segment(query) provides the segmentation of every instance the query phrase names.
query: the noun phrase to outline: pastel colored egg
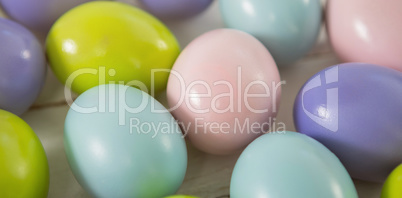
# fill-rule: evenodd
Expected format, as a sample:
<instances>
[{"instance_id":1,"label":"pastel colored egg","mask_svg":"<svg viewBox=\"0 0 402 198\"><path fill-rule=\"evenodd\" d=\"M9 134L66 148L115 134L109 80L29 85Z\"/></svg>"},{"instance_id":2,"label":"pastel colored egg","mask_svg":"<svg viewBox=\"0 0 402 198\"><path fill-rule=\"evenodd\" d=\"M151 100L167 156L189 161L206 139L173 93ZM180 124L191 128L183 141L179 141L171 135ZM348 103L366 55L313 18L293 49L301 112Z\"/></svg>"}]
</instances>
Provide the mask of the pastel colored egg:
<instances>
[{"instance_id":1,"label":"pastel colored egg","mask_svg":"<svg viewBox=\"0 0 402 198\"><path fill-rule=\"evenodd\" d=\"M398 198L402 197L402 164L401 164L390 174L385 183L382 190L381 198Z\"/></svg>"},{"instance_id":2,"label":"pastel colored egg","mask_svg":"<svg viewBox=\"0 0 402 198\"><path fill-rule=\"evenodd\" d=\"M243 152L236 163L232 176L230 186L230 197L235 198L253 197L310 198L341 198L345 197L352 198L357 198L358 196L352 180L346 170L337 157L324 146L308 136L293 132L283 131L281 132L275 132L263 135L250 144Z\"/></svg>"},{"instance_id":3,"label":"pastel colored egg","mask_svg":"<svg viewBox=\"0 0 402 198\"><path fill-rule=\"evenodd\" d=\"M15 114L20 115L26 111L34 103L40 92L44 83L46 74L46 63L44 53L39 42L32 33L22 26L7 19L0 18L0 100L0 108L11 112Z\"/></svg>"},{"instance_id":4,"label":"pastel colored egg","mask_svg":"<svg viewBox=\"0 0 402 198\"><path fill-rule=\"evenodd\" d=\"M212 0L170 0L169 1L163 0L141 0L142 3L148 11L158 17L168 19L181 19L191 17L196 15L202 12L209 7L212 2Z\"/></svg>"},{"instance_id":5,"label":"pastel colored egg","mask_svg":"<svg viewBox=\"0 0 402 198\"><path fill-rule=\"evenodd\" d=\"M44 33L48 33L47 32L55 21L63 14L72 8L80 4L91 1L92 0L0 0L2 7L9 16L25 26Z\"/></svg>"},{"instance_id":6,"label":"pastel colored egg","mask_svg":"<svg viewBox=\"0 0 402 198\"><path fill-rule=\"evenodd\" d=\"M81 94L72 105L66 118L64 132L64 146L69 164L76 179L87 192L95 197L162 197L176 193L183 181L187 166L187 154L185 142L178 124L167 110L158 102L146 93L129 86L109 84L97 86Z\"/></svg>"},{"instance_id":7,"label":"pastel colored egg","mask_svg":"<svg viewBox=\"0 0 402 198\"><path fill-rule=\"evenodd\" d=\"M322 143L338 156L352 177L363 180L377 182L383 182L391 171L402 162L402 157L402 110L402 72L381 66L361 63L348 63L338 65L322 70L308 80L301 89L296 99L294 107L294 121L298 131L308 135Z\"/></svg>"},{"instance_id":8,"label":"pastel colored egg","mask_svg":"<svg viewBox=\"0 0 402 198\"><path fill-rule=\"evenodd\" d=\"M19 198L32 197L43 198L47 197L49 186L49 171L47 159L44 149L39 139L27 123L17 116L4 110L0 110L0 168L1 172L0 177L0 182L1 188L0 193L0 197L8 197Z\"/></svg>"},{"instance_id":9,"label":"pastel colored egg","mask_svg":"<svg viewBox=\"0 0 402 198\"><path fill-rule=\"evenodd\" d=\"M47 39L47 53L51 67L58 79L79 94L97 85L112 83L123 83L138 87L149 93L157 93L165 89L169 75L168 71L172 66L180 51L177 40L167 27L155 18L142 10L120 2L97 1L84 4L71 10L61 17L51 29Z\"/></svg>"},{"instance_id":10,"label":"pastel colored egg","mask_svg":"<svg viewBox=\"0 0 402 198\"><path fill-rule=\"evenodd\" d=\"M346 62L364 62L388 67L402 71L402 39L399 38L402 34L402 24L400 21L402 14L399 9L402 7L402 1L396 0L391 0L386 3L380 0L356 0L352 1L346 0L337 0L333 1L328 1L326 15L327 31L334 50L341 59Z\"/></svg>"},{"instance_id":11,"label":"pastel colored egg","mask_svg":"<svg viewBox=\"0 0 402 198\"><path fill-rule=\"evenodd\" d=\"M198 197L184 195L175 195L166 197L164 198L200 198Z\"/></svg>"},{"instance_id":12,"label":"pastel colored egg","mask_svg":"<svg viewBox=\"0 0 402 198\"><path fill-rule=\"evenodd\" d=\"M224 21L227 27L237 29L248 32L259 39L268 49L279 66L287 65L301 58L311 50L315 43L318 36L321 24L321 5L319 0L255 0L220 0L220 7Z\"/></svg>"},{"instance_id":13,"label":"pastel colored egg","mask_svg":"<svg viewBox=\"0 0 402 198\"><path fill-rule=\"evenodd\" d=\"M169 79L167 91L168 102L173 115L180 123L185 134L198 149L213 154L227 154L237 152L244 148L253 140L268 130L275 120L281 92L281 86L279 74L275 63L268 51L259 41L247 33L231 29L219 29L205 33L190 43L184 50L176 61Z\"/></svg>"}]
</instances>

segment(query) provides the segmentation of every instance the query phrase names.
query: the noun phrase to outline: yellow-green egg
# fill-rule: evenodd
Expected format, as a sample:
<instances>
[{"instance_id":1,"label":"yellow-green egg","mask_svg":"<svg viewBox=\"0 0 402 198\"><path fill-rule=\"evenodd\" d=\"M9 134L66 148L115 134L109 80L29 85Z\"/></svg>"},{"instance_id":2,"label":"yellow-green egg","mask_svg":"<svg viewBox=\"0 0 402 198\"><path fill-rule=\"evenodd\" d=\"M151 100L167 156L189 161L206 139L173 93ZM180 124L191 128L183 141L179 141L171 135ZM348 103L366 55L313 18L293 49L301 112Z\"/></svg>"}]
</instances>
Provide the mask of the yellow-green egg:
<instances>
[{"instance_id":1,"label":"yellow-green egg","mask_svg":"<svg viewBox=\"0 0 402 198\"><path fill-rule=\"evenodd\" d=\"M42 198L47 197L49 186L49 170L47 158L43 147L39 139L29 125L19 117L9 112L0 109L0 198L27 198L27 197Z\"/></svg>"},{"instance_id":2,"label":"yellow-green egg","mask_svg":"<svg viewBox=\"0 0 402 198\"><path fill-rule=\"evenodd\" d=\"M381 198L401 198L402 196L402 164L395 169L393 171L389 176L384 184L382 191Z\"/></svg>"},{"instance_id":3,"label":"yellow-green egg","mask_svg":"<svg viewBox=\"0 0 402 198\"><path fill-rule=\"evenodd\" d=\"M138 87L149 93L157 93L165 89L169 75L169 71L180 52L179 44L174 36L167 27L156 18L142 10L121 2L99 1L94 1L79 6L71 10L58 19L51 29L47 38L47 53L49 62L53 71L59 80L74 91L80 94L87 90L100 84L123 83Z\"/></svg>"}]
</instances>

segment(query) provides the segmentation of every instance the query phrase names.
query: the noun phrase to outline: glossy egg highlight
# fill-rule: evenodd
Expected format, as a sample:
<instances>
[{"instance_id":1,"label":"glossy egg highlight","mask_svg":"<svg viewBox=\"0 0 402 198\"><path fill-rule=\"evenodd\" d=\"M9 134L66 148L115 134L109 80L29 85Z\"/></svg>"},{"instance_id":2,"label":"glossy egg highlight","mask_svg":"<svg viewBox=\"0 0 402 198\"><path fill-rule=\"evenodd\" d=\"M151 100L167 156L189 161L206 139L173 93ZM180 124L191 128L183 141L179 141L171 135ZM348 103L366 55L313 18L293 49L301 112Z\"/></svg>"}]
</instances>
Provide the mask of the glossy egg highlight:
<instances>
[{"instance_id":1,"label":"glossy egg highlight","mask_svg":"<svg viewBox=\"0 0 402 198\"><path fill-rule=\"evenodd\" d=\"M269 50L279 66L287 65L301 58L311 50L315 43L318 36L321 25L322 18L321 11L321 5L319 0L230 0L220 0L220 8L225 23L227 27L237 29L248 32L260 40Z\"/></svg>"},{"instance_id":2,"label":"glossy egg highlight","mask_svg":"<svg viewBox=\"0 0 402 198\"><path fill-rule=\"evenodd\" d=\"M95 87L81 94L72 105L66 118L64 133L64 146L69 164L76 179L87 192L95 197L162 197L175 194L182 183L186 172L187 164L187 152L185 142L180 128L169 112L157 101L146 93L129 86L109 84Z\"/></svg>"},{"instance_id":3,"label":"glossy egg highlight","mask_svg":"<svg viewBox=\"0 0 402 198\"><path fill-rule=\"evenodd\" d=\"M9 112L0 109L0 182L1 188L0 193L0 197L8 197L23 198L28 197L47 198L49 187L49 170L48 163L45 151L38 137L27 123L17 116Z\"/></svg>"},{"instance_id":4,"label":"glossy egg highlight","mask_svg":"<svg viewBox=\"0 0 402 198\"><path fill-rule=\"evenodd\" d=\"M375 182L383 182L392 170L402 162L402 111L402 73L396 70L376 65L361 63L348 63L333 66L319 72L309 79L301 89L296 99L294 109L294 119L297 130L314 138L326 146L339 157L352 177L357 179Z\"/></svg>"},{"instance_id":5,"label":"glossy egg highlight","mask_svg":"<svg viewBox=\"0 0 402 198\"><path fill-rule=\"evenodd\" d=\"M122 82L137 87L154 95L166 89L169 72L180 51L177 40L167 27L154 17L144 11L124 3L109 1L96 1L81 5L71 10L61 17L53 26L47 38L47 53L50 65L57 78L76 93L81 93L97 85Z\"/></svg>"},{"instance_id":6,"label":"glossy egg highlight","mask_svg":"<svg viewBox=\"0 0 402 198\"><path fill-rule=\"evenodd\" d=\"M326 12L326 19L327 31L334 50L341 59L345 62L362 62L381 65L402 71L402 39L400 38L402 34L402 24L400 20L402 16L400 9L402 6L402 1L396 0L391 0L386 3L380 0L356 0L352 1L346 0L330 0L327 5Z\"/></svg>"},{"instance_id":7,"label":"glossy egg highlight","mask_svg":"<svg viewBox=\"0 0 402 198\"><path fill-rule=\"evenodd\" d=\"M226 154L238 152L253 140L268 130L273 123L278 109L281 91L280 77L274 60L264 46L256 39L247 33L231 29L218 29L206 33L194 40L186 47L177 60L173 68L169 79L167 91L168 102L173 115L180 123L184 133L198 149L211 154Z\"/></svg>"},{"instance_id":8,"label":"glossy egg highlight","mask_svg":"<svg viewBox=\"0 0 402 198\"><path fill-rule=\"evenodd\" d=\"M21 25L7 19L0 18L0 108L11 112L15 114L20 115L28 110L39 95L45 80L47 67L44 52L39 42L31 32Z\"/></svg>"},{"instance_id":9,"label":"glossy egg highlight","mask_svg":"<svg viewBox=\"0 0 402 198\"><path fill-rule=\"evenodd\" d=\"M352 198L357 198L358 196L352 180L346 170L337 157L324 146L308 136L295 132L281 131L263 135L251 143L243 152L236 163L232 176L230 186L230 197L234 198L255 197L271 197L292 198L296 197L305 198L341 198L345 197Z\"/></svg>"}]
</instances>

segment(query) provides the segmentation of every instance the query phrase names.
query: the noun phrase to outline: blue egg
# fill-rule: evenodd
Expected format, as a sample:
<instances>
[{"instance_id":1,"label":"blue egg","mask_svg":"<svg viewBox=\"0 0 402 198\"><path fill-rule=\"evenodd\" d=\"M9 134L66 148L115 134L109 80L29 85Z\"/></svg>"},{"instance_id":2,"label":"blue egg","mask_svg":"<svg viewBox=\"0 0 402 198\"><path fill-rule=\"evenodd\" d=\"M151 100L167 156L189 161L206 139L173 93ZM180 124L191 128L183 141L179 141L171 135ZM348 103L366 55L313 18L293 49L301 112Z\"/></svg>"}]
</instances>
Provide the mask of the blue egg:
<instances>
[{"instance_id":1,"label":"blue egg","mask_svg":"<svg viewBox=\"0 0 402 198\"><path fill-rule=\"evenodd\" d=\"M309 52L314 45L319 34L322 18L320 0L220 0L220 6L225 24L230 28L238 29L249 33L256 37L267 47L279 66L288 64L297 60Z\"/></svg>"},{"instance_id":2,"label":"blue egg","mask_svg":"<svg viewBox=\"0 0 402 198\"><path fill-rule=\"evenodd\" d=\"M77 180L87 192L96 197L163 197L175 193L183 182L187 165L187 152L185 142L178 124L167 110L158 102L146 93L135 88L122 85L100 85L81 94L71 106L65 122L64 139L64 145L69 164Z\"/></svg>"},{"instance_id":3,"label":"blue egg","mask_svg":"<svg viewBox=\"0 0 402 198\"><path fill-rule=\"evenodd\" d=\"M305 135L294 132L287 132L283 131L266 134L260 137L250 144L242 153L236 164L231 178L230 191L231 198L259 197L302 198L357 198L358 196L351 178L337 157L324 146L315 140Z\"/></svg>"}]
</instances>

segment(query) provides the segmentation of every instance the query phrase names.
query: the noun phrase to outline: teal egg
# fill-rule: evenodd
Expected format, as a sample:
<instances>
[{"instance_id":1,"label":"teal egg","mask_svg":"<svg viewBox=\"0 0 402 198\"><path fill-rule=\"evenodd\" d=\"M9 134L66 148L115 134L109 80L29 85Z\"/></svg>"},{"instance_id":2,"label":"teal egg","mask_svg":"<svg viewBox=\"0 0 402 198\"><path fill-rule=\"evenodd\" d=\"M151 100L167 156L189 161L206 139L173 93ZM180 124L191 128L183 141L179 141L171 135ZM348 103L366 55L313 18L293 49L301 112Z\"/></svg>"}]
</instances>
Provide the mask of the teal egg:
<instances>
[{"instance_id":1,"label":"teal egg","mask_svg":"<svg viewBox=\"0 0 402 198\"><path fill-rule=\"evenodd\" d=\"M357 198L358 196L352 180L346 170L337 157L324 146L315 140L305 135L294 132L276 132L263 135L250 144L243 152L239 158L236 164L231 178L230 191L231 198L257 197L304 198Z\"/></svg>"},{"instance_id":2,"label":"teal egg","mask_svg":"<svg viewBox=\"0 0 402 198\"><path fill-rule=\"evenodd\" d=\"M319 0L220 0L220 8L225 24L230 28L238 29L250 33L261 41L268 49L279 66L288 64L297 60L309 52L314 45L319 34L322 17L321 5Z\"/></svg>"},{"instance_id":3,"label":"teal egg","mask_svg":"<svg viewBox=\"0 0 402 198\"><path fill-rule=\"evenodd\" d=\"M71 106L65 121L64 138L64 145L69 164L77 180L88 193L95 197L163 197L175 193L183 182L187 165L187 152L185 143L179 126L168 111L158 102L148 94L132 87L110 84L112 85L100 85L89 90L80 95Z\"/></svg>"}]
</instances>

